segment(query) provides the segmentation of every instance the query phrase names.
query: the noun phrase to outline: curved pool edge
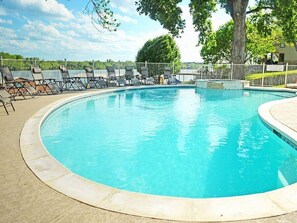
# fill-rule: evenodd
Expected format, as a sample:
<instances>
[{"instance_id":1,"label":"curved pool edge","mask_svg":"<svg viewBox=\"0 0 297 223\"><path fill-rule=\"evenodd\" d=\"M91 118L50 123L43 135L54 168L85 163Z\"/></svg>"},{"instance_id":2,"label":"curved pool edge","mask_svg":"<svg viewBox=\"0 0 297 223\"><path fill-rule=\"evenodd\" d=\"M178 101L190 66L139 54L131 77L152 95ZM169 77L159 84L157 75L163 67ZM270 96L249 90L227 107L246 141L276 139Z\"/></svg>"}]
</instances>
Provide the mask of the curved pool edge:
<instances>
[{"instance_id":1,"label":"curved pool edge","mask_svg":"<svg viewBox=\"0 0 297 223\"><path fill-rule=\"evenodd\" d=\"M296 146L297 144L297 132L290 128L289 127L278 120L271 114L271 111L272 107L278 106L284 104L297 102L297 98L295 97L291 98L274 101L268 102L261 105L258 109L258 113L262 121L275 133L285 140L287 140Z\"/></svg>"},{"instance_id":2,"label":"curved pool edge","mask_svg":"<svg viewBox=\"0 0 297 223\"><path fill-rule=\"evenodd\" d=\"M74 100L101 94L132 89L147 88L155 88L159 86L153 86L151 87L130 87L118 89L108 89L96 92L82 93L78 95L59 100L43 108L33 115L25 124L20 137L20 146L23 157L28 166L39 179L52 188L68 196L86 204L108 210L127 214L160 219L190 221L228 221L254 219L275 216L297 211L297 183L284 188L264 193L242 196L222 198L199 199L179 198L151 195L144 194L125 191L110 187L91 181L73 173L65 167L49 154L41 141L39 129L46 116L59 107ZM271 121L269 117L269 103L263 104L263 111L261 114L267 122Z\"/></svg>"}]
</instances>

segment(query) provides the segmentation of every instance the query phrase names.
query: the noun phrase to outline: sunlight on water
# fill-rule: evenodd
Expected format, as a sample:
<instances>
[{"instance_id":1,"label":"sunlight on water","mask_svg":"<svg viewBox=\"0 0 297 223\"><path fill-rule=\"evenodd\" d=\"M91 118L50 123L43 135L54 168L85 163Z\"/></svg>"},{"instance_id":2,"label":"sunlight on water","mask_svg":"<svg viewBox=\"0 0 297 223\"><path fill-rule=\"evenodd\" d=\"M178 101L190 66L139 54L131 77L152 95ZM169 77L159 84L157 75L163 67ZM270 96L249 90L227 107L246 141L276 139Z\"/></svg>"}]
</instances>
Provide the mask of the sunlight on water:
<instances>
[{"instance_id":1,"label":"sunlight on water","mask_svg":"<svg viewBox=\"0 0 297 223\"><path fill-rule=\"evenodd\" d=\"M265 127L258 117L257 109L260 104L270 101L294 96L288 93L229 90L212 90L188 88L164 88L141 90L125 91L97 96L80 100L66 105L53 112L42 125L41 133L43 142L54 157L74 172L89 179L114 187L131 191L161 195L198 198L231 196L258 193L272 190L297 182L297 152L291 147Z\"/></svg>"}]
</instances>

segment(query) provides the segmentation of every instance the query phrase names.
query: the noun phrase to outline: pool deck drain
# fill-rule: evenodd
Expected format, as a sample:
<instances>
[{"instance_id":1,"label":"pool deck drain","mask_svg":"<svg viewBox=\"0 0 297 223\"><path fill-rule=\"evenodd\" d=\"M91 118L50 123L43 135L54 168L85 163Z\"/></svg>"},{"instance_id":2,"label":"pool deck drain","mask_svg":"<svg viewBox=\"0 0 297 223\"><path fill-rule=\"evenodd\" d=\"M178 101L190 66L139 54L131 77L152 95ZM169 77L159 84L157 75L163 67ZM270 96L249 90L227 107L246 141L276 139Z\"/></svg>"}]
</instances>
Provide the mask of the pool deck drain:
<instances>
[{"instance_id":1,"label":"pool deck drain","mask_svg":"<svg viewBox=\"0 0 297 223\"><path fill-rule=\"evenodd\" d=\"M4 208L0 211L0 219L10 222L24 221L24 219L35 219L35 222L44 222L45 218L58 222L65 222L75 216L85 220L92 215L86 213L95 213L109 222L119 217L118 222L153 222L153 219L119 214L95 208L82 204L57 193L51 189L43 186L26 168L17 150L17 138L23 124L33 112L41 108L34 116L27 121L22 132L20 143L24 158L37 177L51 187L73 198L97 207L114 211L149 217L165 219L189 221L222 221L257 218L261 218L276 215L282 216L261 220L270 222L283 220L289 222L297 218L297 192L297 184L274 191L255 195L215 199L188 199L154 196L122 191L95 183L72 173L60 164L44 150L40 138L38 129L44 116L52 106L59 106L64 103L63 99L43 108L41 107L66 95L40 97L26 101L18 101L16 104L17 112L5 117L4 113L0 113L0 126L7 126L7 131L2 135L0 144L2 149L1 164L4 168L3 172L4 177L1 181L1 203ZM281 122L294 132L297 130L297 98L264 108L272 119L279 117ZM81 215L71 210L76 210L78 205L85 215ZM35 213L43 209L47 215L41 217ZM35 102L41 102L38 106L31 106ZM50 201L60 199L62 203ZM12 177L16 172L19 177ZM89 96L89 93L83 93L84 96ZM285 116L282 111L285 106ZM13 150L9 149L13 143ZM34 200L38 196L43 198ZM294 212L290 214L282 215L289 212ZM21 193L26 193L25 198ZM16 159L17 163L11 162ZM66 203L71 203L70 207ZM13 137L9 138L10 133Z\"/></svg>"}]
</instances>

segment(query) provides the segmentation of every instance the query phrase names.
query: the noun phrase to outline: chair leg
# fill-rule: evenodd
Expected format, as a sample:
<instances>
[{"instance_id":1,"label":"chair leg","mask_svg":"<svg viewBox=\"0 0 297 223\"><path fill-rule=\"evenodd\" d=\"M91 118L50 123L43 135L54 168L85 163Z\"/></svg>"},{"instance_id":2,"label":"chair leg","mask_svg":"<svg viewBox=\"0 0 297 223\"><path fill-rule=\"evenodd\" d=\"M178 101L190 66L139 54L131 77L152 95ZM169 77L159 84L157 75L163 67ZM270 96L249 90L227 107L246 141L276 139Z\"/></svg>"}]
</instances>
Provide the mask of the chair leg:
<instances>
[{"instance_id":1,"label":"chair leg","mask_svg":"<svg viewBox=\"0 0 297 223\"><path fill-rule=\"evenodd\" d=\"M8 111L5 105L4 104L4 108L7 114L8 115L9 115Z\"/></svg>"},{"instance_id":2,"label":"chair leg","mask_svg":"<svg viewBox=\"0 0 297 223\"><path fill-rule=\"evenodd\" d=\"M24 94L21 90L21 88L18 88L18 91L21 96L26 100L27 100L27 99ZM24 89L26 88L22 88ZM27 90L25 90L25 91L26 91Z\"/></svg>"},{"instance_id":3,"label":"chair leg","mask_svg":"<svg viewBox=\"0 0 297 223\"><path fill-rule=\"evenodd\" d=\"M29 91L29 89L25 88L25 92L26 90L27 94L30 94L28 95L32 97L30 98L34 98L34 95L30 93L32 92Z\"/></svg>"},{"instance_id":4,"label":"chair leg","mask_svg":"<svg viewBox=\"0 0 297 223\"><path fill-rule=\"evenodd\" d=\"M8 116L9 114L9 113L6 107L5 102L3 102L1 101L5 110L7 114Z\"/></svg>"},{"instance_id":5,"label":"chair leg","mask_svg":"<svg viewBox=\"0 0 297 223\"><path fill-rule=\"evenodd\" d=\"M50 94L54 94L54 93L51 86L48 84L47 85L48 90L49 88ZM48 94L49 94L47 90L46 92Z\"/></svg>"},{"instance_id":6,"label":"chair leg","mask_svg":"<svg viewBox=\"0 0 297 223\"><path fill-rule=\"evenodd\" d=\"M13 109L14 112L15 110L14 106L12 102L10 102L11 105Z\"/></svg>"}]
</instances>

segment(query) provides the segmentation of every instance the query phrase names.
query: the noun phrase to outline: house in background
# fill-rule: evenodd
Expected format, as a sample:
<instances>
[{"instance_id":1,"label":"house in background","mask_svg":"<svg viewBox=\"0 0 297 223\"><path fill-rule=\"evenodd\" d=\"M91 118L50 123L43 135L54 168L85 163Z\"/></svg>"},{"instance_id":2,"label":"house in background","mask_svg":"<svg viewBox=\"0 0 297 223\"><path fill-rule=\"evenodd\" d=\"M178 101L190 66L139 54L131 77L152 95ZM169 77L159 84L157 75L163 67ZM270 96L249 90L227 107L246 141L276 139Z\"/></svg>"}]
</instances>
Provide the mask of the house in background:
<instances>
[{"instance_id":1,"label":"house in background","mask_svg":"<svg viewBox=\"0 0 297 223\"><path fill-rule=\"evenodd\" d=\"M276 53L274 53L278 58L278 64L286 64L288 63L290 65L297 65L297 49L293 46L287 45L284 43L280 43L276 48Z\"/></svg>"}]
</instances>

